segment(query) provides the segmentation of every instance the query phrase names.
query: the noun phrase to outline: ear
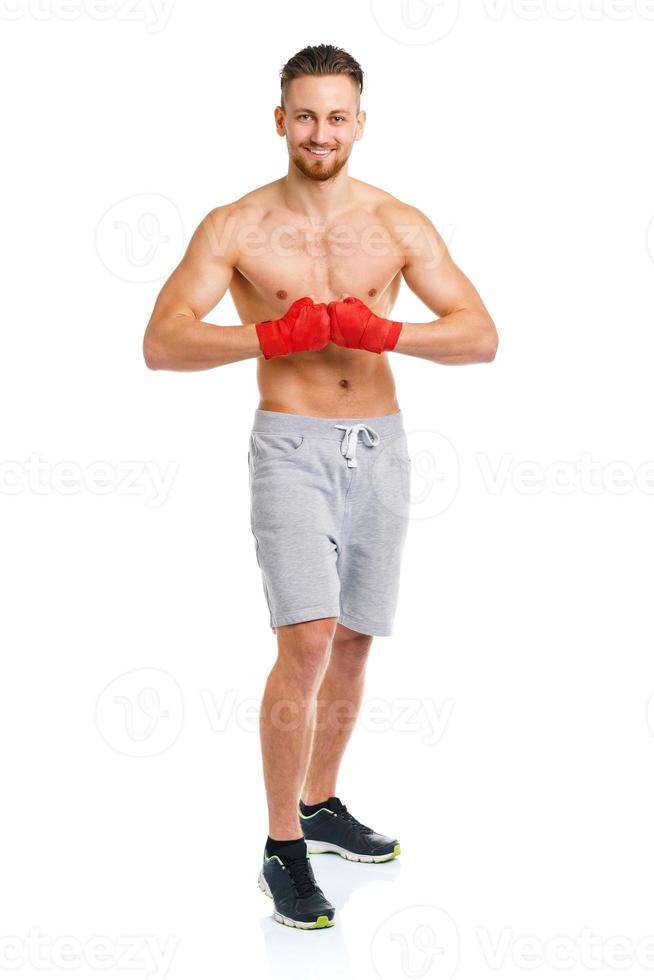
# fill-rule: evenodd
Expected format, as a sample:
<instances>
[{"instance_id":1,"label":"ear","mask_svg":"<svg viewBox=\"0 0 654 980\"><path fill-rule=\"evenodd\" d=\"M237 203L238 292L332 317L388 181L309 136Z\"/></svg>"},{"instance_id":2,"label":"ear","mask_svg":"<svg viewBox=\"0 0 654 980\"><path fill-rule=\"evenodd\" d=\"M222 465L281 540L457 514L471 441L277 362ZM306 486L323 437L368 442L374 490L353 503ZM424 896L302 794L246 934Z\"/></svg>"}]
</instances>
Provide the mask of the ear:
<instances>
[{"instance_id":1,"label":"ear","mask_svg":"<svg viewBox=\"0 0 654 980\"><path fill-rule=\"evenodd\" d=\"M274 111L274 115L277 133L281 136L286 136L285 119L285 114L283 109L279 106L277 106Z\"/></svg>"}]
</instances>

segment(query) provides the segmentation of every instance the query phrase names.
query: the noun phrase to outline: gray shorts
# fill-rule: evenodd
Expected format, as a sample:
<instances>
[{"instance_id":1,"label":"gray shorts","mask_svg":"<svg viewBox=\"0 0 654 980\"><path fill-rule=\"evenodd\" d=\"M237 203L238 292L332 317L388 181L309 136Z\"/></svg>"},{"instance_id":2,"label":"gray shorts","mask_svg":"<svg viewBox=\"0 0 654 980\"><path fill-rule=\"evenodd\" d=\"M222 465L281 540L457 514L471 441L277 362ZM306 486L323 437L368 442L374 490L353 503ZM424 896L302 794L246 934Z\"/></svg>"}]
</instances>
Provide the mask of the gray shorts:
<instances>
[{"instance_id":1,"label":"gray shorts","mask_svg":"<svg viewBox=\"0 0 654 980\"><path fill-rule=\"evenodd\" d=\"M256 409L251 430L248 457L252 531L272 628L331 616L354 631L385 637L392 633L398 595L401 558L409 520L411 461L401 412L374 418L319 418Z\"/></svg>"}]
</instances>

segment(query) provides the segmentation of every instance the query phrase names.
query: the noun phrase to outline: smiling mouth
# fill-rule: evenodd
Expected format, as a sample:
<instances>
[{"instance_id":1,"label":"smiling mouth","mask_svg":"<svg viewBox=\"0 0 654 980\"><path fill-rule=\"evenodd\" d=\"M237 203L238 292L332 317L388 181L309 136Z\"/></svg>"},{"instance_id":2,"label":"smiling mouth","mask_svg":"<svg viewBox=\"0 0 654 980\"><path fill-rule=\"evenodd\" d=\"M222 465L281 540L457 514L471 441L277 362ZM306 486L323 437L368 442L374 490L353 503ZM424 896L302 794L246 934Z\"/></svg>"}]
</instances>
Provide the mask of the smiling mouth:
<instances>
[{"instance_id":1,"label":"smiling mouth","mask_svg":"<svg viewBox=\"0 0 654 980\"><path fill-rule=\"evenodd\" d=\"M324 159L330 155L333 149L315 149L306 147L306 150L310 155L316 159Z\"/></svg>"}]
</instances>

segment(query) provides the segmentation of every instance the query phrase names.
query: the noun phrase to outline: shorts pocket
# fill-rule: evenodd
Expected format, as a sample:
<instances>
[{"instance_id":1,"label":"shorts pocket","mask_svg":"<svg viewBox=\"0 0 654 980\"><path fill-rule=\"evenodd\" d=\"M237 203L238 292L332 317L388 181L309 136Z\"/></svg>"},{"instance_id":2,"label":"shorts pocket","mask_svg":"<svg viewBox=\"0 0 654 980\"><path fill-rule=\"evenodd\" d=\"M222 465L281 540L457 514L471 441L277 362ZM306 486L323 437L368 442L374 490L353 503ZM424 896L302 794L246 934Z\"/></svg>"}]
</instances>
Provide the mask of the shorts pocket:
<instances>
[{"instance_id":1,"label":"shorts pocket","mask_svg":"<svg viewBox=\"0 0 654 980\"><path fill-rule=\"evenodd\" d=\"M250 456L252 460L254 471L263 464L269 462L286 460L296 455L305 445L306 441L304 435L290 434L280 434L269 432L253 432L250 437Z\"/></svg>"},{"instance_id":2,"label":"shorts pocket","mask_svg":"<svg viewBox=\"0 0 654 980\"><path fill-rule=\"evenodd\" d=\"M401 475L404 480L410 480L412 468L412 459L407 456L394 456L388 457L391 464Z\"/></svg>"},{"instance_id":3,"label":"shorts pocket","mask_svg":"<svg viewBox=\"0 0 654 980\"><path fill-rule=\"evenodd\" d=\"M388 448L375 460L372 475L374 491L379 501L388 512L403 522L408 521L411 498L412 468L412 459L409 455L408 448L402 439Z\"/></svg>"},{"instance_id":4,"label":"shorts pocket","mask_svg":"<svg viewBox=\"0 0 654 980\"><path fill-rule=\"evenodd\" d=\"M412 458L409 454L408 442L407 442L406 437L403 437L389 448L389 455L394 459L409 464L412 462Z\"/></svg>"}]
</instances>

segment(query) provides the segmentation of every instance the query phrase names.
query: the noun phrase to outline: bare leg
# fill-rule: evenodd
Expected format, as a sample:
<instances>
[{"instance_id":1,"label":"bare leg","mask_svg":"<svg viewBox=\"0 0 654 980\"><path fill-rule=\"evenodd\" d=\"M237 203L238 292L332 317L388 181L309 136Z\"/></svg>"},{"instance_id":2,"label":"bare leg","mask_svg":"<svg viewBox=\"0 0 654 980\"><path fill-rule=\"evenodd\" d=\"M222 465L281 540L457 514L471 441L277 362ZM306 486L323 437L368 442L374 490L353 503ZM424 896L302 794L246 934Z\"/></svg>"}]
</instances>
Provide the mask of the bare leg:
<instances>
[{"instance_id":1,"label":"bare leg","mask_svg":"<svg viewBox=\"0 0 654 980\"><path fill-rule=\"evenodd\" d=\"M295 839L303 836L297 814L300 790L310 753L315 710L315 698L328 661L330 644L337 622L335 617L277 628L278 656L267 680L260 711L260 734L265 785L269 812L269 836L279 840Z\"/></svg>"},{"instance_id":2,"label":"bare leg","mask_svg":"<svg viewBox=\"0 0 654 980\"><path fill-rule=\"evenodd\" d=\"M371 636L353 631L338 623L333 639L330 658L318 693L316 718L317 724L314 734L311 753L301 794L302 801L306 804L318 803L336 795L336 783L340 764L358 714L364 690L365 669L372 640Z\"/></svg>"}]
</instances>

